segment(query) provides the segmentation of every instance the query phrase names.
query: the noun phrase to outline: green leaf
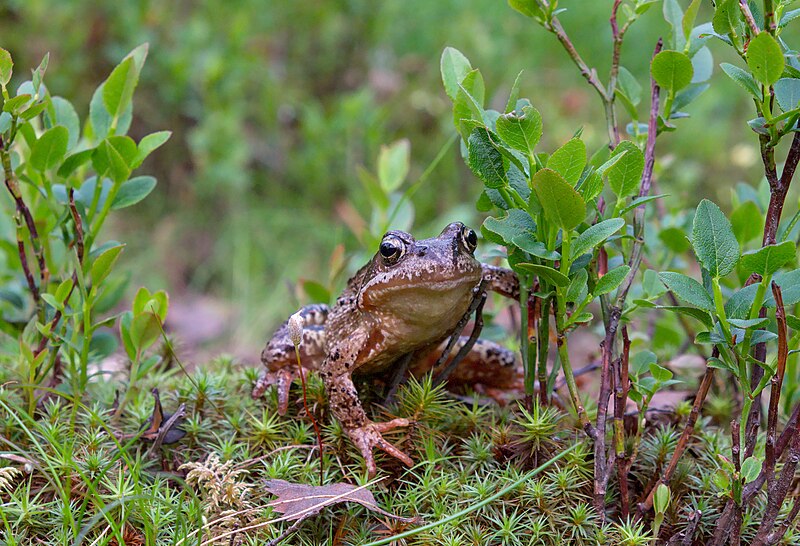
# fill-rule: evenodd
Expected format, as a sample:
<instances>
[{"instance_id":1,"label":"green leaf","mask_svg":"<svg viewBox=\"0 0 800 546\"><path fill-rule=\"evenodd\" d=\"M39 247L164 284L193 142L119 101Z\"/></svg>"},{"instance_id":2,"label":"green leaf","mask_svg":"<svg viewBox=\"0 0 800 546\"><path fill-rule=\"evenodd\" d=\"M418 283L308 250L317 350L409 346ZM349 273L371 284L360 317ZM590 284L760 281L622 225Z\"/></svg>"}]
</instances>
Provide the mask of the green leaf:
<instances>
[{"instance_id":1,"label":"green leaf","mask_svg":"<svg viewBox=\"0 0 800 546\"><path fill-rule=\"evenodd\" d=\"M141 201L152 192L156 185L156 179L151 176L139 176L131 179L123 183L120 187L110 207L114 210L125 208L133 205Z\"/></svg>"},{"instance_id":2,"label":"green leaf","mask_svg":"<svg viewBox=\"0 0 800 546\"><path fill-rule=\"evenodd\" d=\"M592 250L598 246L611 236L617 232L625 225L625 221L620 218L614 218L605 220L590 227L583 232L572 242L571 251L571 261L588 251Z\"/></svg>"},{"instance_id":3,"label":"green leaf","mask_svg":"<svg viewBox=\"0 0 800 546\"><path fill-rule=\"evenodd\" d=\"M573 138L566 143L552 154L547 162L547 167L561 174L565 180L574 186L578 181L587 162L586 149L585 145L580 138Z\"/></svg>"},{"instance_id":4,"label":"green leaf","mask_svg":"<svg viewBox=\"0 0 800 546\"><path fill-rule=\"evenodd\" d=\"M532 233L527 231L513 237L512 242L514 246L532 255L546 260L553 261L560 259L561 255L557 252L548 250L544 243L536 239L536 236Z\"/></svg>"},{"instance_id":5,"label":"green leaf","mask_svg":"<svg viewBox=\"0 0 800 546\"><path fill-rule=\"evenodd\" d=\"M539 141L542 135L542 121L540 113L531 106L528 105L523 107L521 113L515 111L502 115L497 119L496 126L498 136L507 144L512 148L528 155L532 154L536 145Z\"/></svg>"},{"instance_id":6,"label":"green leaf","mask_svg":"<svg viewBox=\"0 0 800 546\"><path fill-rule=\"evenodd\" d=\"M600 174L595 171L588 175L578 189L580 194L586 203L590 203L596 199L602 192L604 187L604 182Z\"/></svg>"},{"instance_id":7,"label":"green leaf","mask_svg":"<svg viewBox=\"0 0 800 546\"><path fill-rule=\"evenodd\" d=\"M676 0L663 0L663 11L664 19L670 24L672 32L671 42L669 42L674 49L681 49L684 47L685 41L682 30L682 23L684 16L682 9Z\"/></svg>"},{"instance_id":8,"label":"green leaf","mask_svg":"<svg viewBox=\"0 0 800 546\"><path fill-rule=\"evenodd\" d=\"M40 295L41 299L47 303L47 304L55 309L61 310L65 309L63 303L59 301L54 295L48 293L44 293Z\"/></svg>"},{"instance_id":9,"label":"green leaf","mask_svg":"<svg viewBox=\"0 0 800 546\"><path fill-rule=\"evenodd\" d=\"M648 370L650 365L657 363L657 356L651 351L646 350L636 353L630 360L630 369L633 375L639 375Z\"/></svg>"},{"instance_id":10,"label":"green leaf","mask_svg":"<svg viewBox=\"0 0 800 546\"><path fill-rule=\"evenodd\" d=\"M782 110L786 112L797 109L800 104L800 79L796 78L780 78L774 85L774 90L775 96Z\"/></svg>"},{"instance_id":11,"label":"green leaf","mask_svg":"<svg viewBox=\"0 0 800 546\"><path fill-rule=\"evenodd\" d=\"M31 165L36 169L40 171L45 171L57 165L63 158L66 153L69 136L69 133L66 127L58 125L46 131L34 144L31 151L30 160Z\"/></svg>"},{"instance_id":12,"label":"green leaf","mask_svg":"<svg viewBox=\"0 0 800 546\"><path fill-rule=\"evenodd\" d=\"M709 329L713 327L713 320L709 312L704 310L693 307L681 306L655 306L655 309L664 310L688 316L692 318L696 319Z\"/></svg>"},{"instance_id":13,"label":"green leaf","mask_svg":"<svg viewBox=\"0 0 800 546\"><path fill-rule=\"evenodd\" d=\"M511 112L516 109L516 105L519 98L519 90L523 71L521 70L516 77L511 89L509 95L504 113Z\"/></svg>"},{"instance_id":14,"label":"green leaf","mask_svg":"<svg viewBox=\"0 0 800 546\"><path fill-rule=\"evenodd\" d=\"M630 271L630 267L627 265L621 265L609 271L599 279L593 291L593 295L597 297L611 292L620 286Z\"/></svg>"},{"instance_id":15,"label":"green leaf","mask_svg":"<svg viewBox=\"0 0 800 546\"><path fill-rule=\"evenodd\" d=\"M3 111L14 115L18 115L25 110L32 99L31 94L21 94L4 102L3 107Z\"/></svg>"},{"instance_id":16,"label":"green leaf","mask_svg":"<svg viewBox=\"0 0 800 546\"><path fill-rule=\"evenodd\" d=\"M485 238L499 245L512 245L515 238L526 233L536 234L536 225L534 221L528 213L519 209L511 209L503 216L499 218L489 217L485 220L482 226L482 232Z\"/></svg>"},{"instance_id":17,"label":"green leaf","mask_svg":"<svg viewBox=\"0 0 800 546\"><path fill-rule=\"evenodd\" d=\"M657 514L664 514L666 511L670 503L670 490L668 486L661 482L657 488L654 497L654 509ZM699 4L699 0L694 0L693 5L696 3ZM684 25L685 23L685 17L684 19Z\"/></svg>"},{"instance_id":18,"label":"green leaf","mask_svg":"<svg viewBox=\"0 0 800 546\"><path fill-rule=\"evenodd\" d=\"M537 171L532 180L532 185L546 216L550 222L565 230L571 230L578 226L584 220L586 213L585 203L577 191L556 172L547 168Z\"/></svg>"},{"instance_id":19,"label":"green leaf","mask_svg":"<svg viewBox=\"0 0 800 546\"><path fill-rule=\"evenodd\" d=\"M64 305L71 292L73 287L73 283L72 278L68 278L61 282L57 288L55 294L56 299Z\"/></svg>"},{"instance_id":20,"label":"green leaf","mask_svg":"<svg viewBox=\"0 0 800 546\"><path fill-rule=\"evenodd\" d=\"M682 19L682 28L685 39L689 39L692 30L694 25L701 2L701 0L692 0L685 13Z\"/></svg>"},{"instance_id":21,"label":"green leaf","mask_svg":"<svg viewBox=\"0 0 800 546\"><path fill-rule=\"evenodd\" d=\"M754 300L757 288L757 284L752 284L741 289L733 293L726 302L724 308L728 318L737 318L744 319L748 317Z\"/></svg>"},{"instance_id":22,"label":"green leaf","mask_svg":"<svg viewBox=\"0 0 800 546\"><path fill-rule=\"evenodd\" d=\"M140 141L137 148L137 154L131 166L134 169L138 168L149 155L155 150L164 144L171 136L171 131L161 131L144 136Z\"/></svg>"},{"instance_id":23,"label":"green leaf","mask_svg":"<svg viewBox=\"0 0 800 546\"><path fill-rule=\"evenodd\" d=\"M712 20L712 25L715 32L720 35L726 36L739 27L741 20L741 13L739 7L739 0L721 0L717 2L715 13Z\"/></svg>"},{"instance_id":24,"label":"green leaf","mask_svg":"<svg viewBox=\"0 0 800 546\"><path fill-rule=\"evenodd\" d=\"M691 85L676 94L675 99L672 105L672 117L675 118L678 111L684 108L699 97L704 92L711 87L709 83L692 83Z\"/></svg>"},{"instance_id":25,"label":"green leaf","mask_svg":"<svg viewBox=\"0 0 800 546\"><path fill-rule=\"evenodd\" d=\"M10 54L7 50L0 48L0 86L6 86L9 82L11 78L13 70L13 62L12 58Z\"/></svg>"},{"instance_id":26,"label":"green leaf","mask_svg":"<svg viewBox=\"0 0 800 546\"><path fill-rule=\"evenodd\" d=\"M107 277L125 245L120 244L104 251L95 258L90 269L90 273L93 285L99 287L103 280Z\"/></svg>"},{"instance_id":27,"label":"green leaf","mask_svg":"<svg viewBox=\"0 0 800 546\"><path fill-rule=\"evenodd\" d=\"M683 53L678 51L667 50L661 52L653 58L651 65L651 73L657 84L670 93L674 93L690 84L693 76L693 67L691 61L688 56Z\"/></svg>"},{"instance_id":28,"label":"green leaf","mask_svg":"<svg viewBox=\"0 0 800 546\"><path fill-rule=\"evenodd\" d=\"M788 23L797 18L800 17L800 8L791 10L784 13L779 22L778 25L781 28L787 25Z\"/></svg>"},{"instance_id":29,"label":"green leaf","mask_svg":"<svg viewBox=\"0 0 800 546\"><path fill-rule=\"evenodd\" d=\"M93 165L98 174L108 174L115 183L120 183L125 180L130 176L131 170L130 164L134 161L137 151L136 143L128 137L121 136L106 138L95 150L92 156Z\"/></svg>"},{"instance_id":30,"label":"green leaf","mask_svg":"<svg viewBox=\"0 0 800 546\"><path fill-rule=\"evenodd\" d=\"M544 20L545 15L538 3L534 0L508 0L509 6L520 13L528 17L540 20Z\"/></svg>"},{"instance_id":31,"label":"green leaf","mask_svg":"<svg viewBox=\"0 0 800 546\"><path fill-rule=\"evenodd\" d=\"M665 197L669 196L669 194L659 194L657 195L650 195L639 197L634 198L631 202L620 210L619 214L623 215L630 211L648 203Z\"/></svg>"},{"instance_id":32,"label":"green leaf","mask_svg":"<svg viewBox=\"0 0 800 546\"><path fill-rule=\"evenodd\" d=\"M565 297L567 302L582 303L586 298L588 294L588 274L586 269L580 269L573 276L567 289Z\"/></svg>"},{"instance_id":33,"label":"green leaf","mask_svg":"<svg viewBox=\"0 0 800 546\"><path fill-rule=\"evenodd\" d=\"M748 46L746 57L747 63L754 77L760 82L765 85L771 85L778 81L782 75L785 65L785 60L780 46L776 40L767 32L761 32L751 40Z\"/></svg>"},{"instance_id":34,"label":"green leaf","mask_svg":"<svg viewBox=\"0 0 800 546\"><path fill-rule=\"evenodd\" d=\"M684 92L692 91L694 87L693 97L683 97L680 109L689 103L702 93L709 86L698 87L702 82L706 82L711 76L713 72L714 61L713 56L709 48L704 46L698 49L691 58L693 69L693 76L691 82L695 86L689 86ZM673 106L673 110L678 110L678 107Z\"/></svg>"},{"instance_id":35,"label":"green leaf","mask_svg":"<svg viewBox=\"0 0 800 546\"><path fill-rule=\"evenodd\" d=\"M734 375L738 375L738 369L734 366L725 361L714 357L712 357L707 360L707 366L711 368L724 370L732 372ZM706 334L709 332L702 332Z\"/></svg>"},{"instance_id":36,"label":"green leaf","mask_svg":"<svg viewBox=\"0 0 800 546\"><path fill-rule=\"evenodd\" d=\"M769 323L769 318L765 317L764 318L748 319L729 319L728 322L732 325L737 328L744 329L756 329L764 326Z\"/></svg>"},{"instance_id":37,"label":"green leaf","mask_svg":"<svg viewBox=\"0 0 800 546\"><path fill-rule=\"evenodd\" d=\"M440 61L440 70L443 83L447 95L455 102L458 90L458 86L472 69L470 62L459 50L451 47L446 47L443 51Z\"/></svg>"},{"instance_id":38,"label":"green leaf","mask_svg":"<svg viewBox=\"0 0 800 546\"><path fill-rule=\"evenodd\" d=\"M663 383L670 380L673 376L672 372L666 368L654 363L650 363L649 368L650 372L654 379L659 383Z\"/></svg>"},{"instance_id":39,"label":"green leaf","mask_svg":"<svg viewBox=\"0 0 800 546\"><path fill-rule=\"evenodd\" d=\"M468 141L468 149L469 151L467 163L470 168L484 183L489 188L501 188L507 185L506 170L503 157L491 142L489 132L484 128L478 126L470 135Z\"/></svg>"},{"instance_id":40,"label":"green leaf","mask_svg":"<svg viewBox=\"0 0 800 546\"><path fill-rule=\"evenodd\" d=\"M459 85L453 108L454 124L466 141L472 130L466 131L462 126L462 120L472 120L483 126L483 105L485 93L485 86L483 78L479 70L475 69L468 73Z\"/></svg>"},{"instance_id":41,"label":"green leaf","mask_svg":"<svg viewBox=\"0 0 800 546\"><path fill-rule=\"evenodd\" d=\"M32 120L44 111L47 105L47 102L43 101L36 104L34 104L25 110L20 112L19 115L23 120L28 121Z\"/></svg>"},{"instance_id":42,"label":"green leaf","mask_svg":"<svg viewBox=\"0 0 800 546\"><path fill-rule=\"evenodd\" d=\"M639 148L631 141L622 141L614 150L610 161L619 156L619 159L606 169L605 173L608 178L609 184L612 190L620 198L629 196L637 192L644 169L645 159L643 154Z\"/></svg>"},{"instance_id":43,"label":"green leaf","mask_svg":"<svg viewBox=\"0 0 800 546\"><path fill-rule=\"evenodd\" d=\"M752 201L745 201L733 211L730 218L733 230L736 237L740 244L743 245L754 239L761 236L763 232L764 222L764 218L757 204Z\"/></svg>"},{"instance_id":44,"label":"green leaf","mask_svg":"<svg viewBox=\"0 0 800 546\"><path fill-rule=\"evenodd\" d=\"M118 65L114 69L104 83L102 93L103 103L111 117L118 120L130 105L134 90L138 84L139 74L148 50L148 45L144 44L135 49Z\"/></svg>"},{"instance_id":45,"label":"green leaf","mask_svg":"<svg viewBox=\"0 0 800 546\"><path fill-rule=\"evenodd\" d=\"M410 143L408 139L401 139L388 146L382 145L380 151L378 161L378 179L383 189L386 193L390 193L398 189L405 179L408 173L410 165Z\"/></svg>"},{"instance_id":46,"label":"green leaf","mask_svg":"<svg viewBox=\"0 0 800 546\"><path fill-rule=\"evenodd\" d=\"M697 208L693 224L692 235L692 244L699 260L713 277L722 277L733 271L740 257L740 250L738 242L733 232L731 224L717 205L708 200L704 199Z\"/></svg>"},{"instance_id":47,"label":"green leaf","mask_svg":"<svg viewBox=\"0 0 800 546\"><path fill-rule=\"evenodd\" d=\"M537 264L525 263L519 263L514 266L514 269L516 269L531 273L547 280L558 287L565 287L569 285L569 278L557 270L547 266Z\"/></svg>"},{"instance_id":48,"label":"green leaf","mask_svg":"<svg viewBox=\"0 0 800 546\"><path fill-rule=\"evenodd\" d=\"M702 285L692 278L680 273L674 272L660 272L659 278L678 298L685 302L698 307L713 312L715 308L711 297Z\"/></svg>"},{"instance_id":49,"label":"green leaf","mask_svg":"<svg viewBox=\"0 0 800 546\"><path fill-rule=\"evenodd\" d=\"M762 463L757 457L751 456L744 460L741 466L741 476L744 483L752 482L757 479L761 471Z\"/></svg>"},{"instance_id":50,"label":"green leaf","mask_svg":"<svg viewBox=\"0 0 800 546\"><path fill-rule=\"evenodd\" d=\"M69 135L67 149L70 150L77 144L80 136L80 120L74 108L70 102L61 97L52 97L51 102L53 113L53 118L51 121L51 126L62 125L67 128Z\"/></svg>"},{"instance_id":51,"label":"green leaf","mask_svg":"<svg viewBox=\"0 0 800 546\"><path fill-rule=\"evenodd\" d=\"M131 325L130 332L130 339L137 353L140 353L149 347L159 336L161 332L160 326L155 314L147 312L138 315L134 315Z\"/></svg>"},{"instance_id":52,"label":"green leaf","mask_svg":"<svg viewBox=\"0 0 800 546\"><path fill-rule=\"evenodd\" d=\"M327 287L318 282L310 280L302 281L302 288L304 293L309 297L312 302L328 304L331 300L331 294Z\"/></svg>"},{"instance_id":53,"label":"green leaf","mask_svg":"<svg viewBox=\"0 0 800 546\"><path fill-rule=\"evenodd\" d=\"M57 172L60 177L65 178L72 174L77 168L91 159L94 149L88 149L76 153L66 157Z\"/></svg>"},{"instance_id":54,"label":"green leaf","mask_svg":"<svg viewBox=\"0 0 800 546\"><path fill-rule=\"evenodd\" d=\"M757 83L752 74L736 66L729 63L721 63L720 66L725 73L735 82L751 94L754 98L761 100L761 93Z\"/></svg>"},{"instance_id":55,"label":"green leaf","mask_svg":"<svg viewBox=\"0 0 800 546\"><path fill-rule=\"evenodd\" d=\"M746 253L741 256L741 266L745 272L752 273L756 273L762 276L771 275L777 272L780 268L794 260L796 256L796 244L792 241L786 241L780 244L770 245L765 246L760 249Z\"/></svg>"},{"instance_id":56,"label":"green leaf","mask_svg":"<svg viewBox=\"0 0 800 546\"><path fill-rule=\"evenodd\" d=\"M635 106L641 102L642 87L634 76L624 66L619 67L618 83L618 88L630 101Z\"/></svg>"}]
</instances>

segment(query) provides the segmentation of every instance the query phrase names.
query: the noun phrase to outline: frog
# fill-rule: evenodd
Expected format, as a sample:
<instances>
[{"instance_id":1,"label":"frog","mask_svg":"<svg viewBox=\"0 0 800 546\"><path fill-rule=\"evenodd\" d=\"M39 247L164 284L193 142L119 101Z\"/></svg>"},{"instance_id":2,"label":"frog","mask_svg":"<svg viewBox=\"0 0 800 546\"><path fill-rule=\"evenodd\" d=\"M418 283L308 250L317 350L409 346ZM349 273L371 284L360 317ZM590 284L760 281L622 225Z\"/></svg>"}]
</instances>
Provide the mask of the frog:
<instances>
[{"instance_id":1,"label":"frog","mask_svg":"<svg viewBox=\"0 0 800 546\"><path fill-rule=\"evenodd\" d=\"M356 272L332 306L315 304L304 307L294 316L303 318L302 339L298 347L303 370L316 371L323 380L331 411L362 455L369 475L374 476L377 470L373 452L376 447L410 467L414 462L408 455L383 437L383 433L411 425L405 417L382 422L372 422L362 406L352 377L378 377L385 381L407 366L414 375L429 373L450 374L450 382L481 382L496 390L519 385L521 370L515 353L493 342L476 339L482 325L481 312L489 290L516 301L519 297L519 279L512 270L480 262L474 255L478 242L477 233L459 221L446 226L438 236L418 241L408 232L396 230L386 232L371 260ZM290 326L287 320L269 340L260 357L266 368L253 389L253 397L258 398L273 384L278 389L278 413L285 414L288 407L289 388L298 372L294 345L290 338ZM474 312L476 317L471 336L460 336L461 332ZM431 358L441 351L441 357Z\"/></svg>"}]
</instances>

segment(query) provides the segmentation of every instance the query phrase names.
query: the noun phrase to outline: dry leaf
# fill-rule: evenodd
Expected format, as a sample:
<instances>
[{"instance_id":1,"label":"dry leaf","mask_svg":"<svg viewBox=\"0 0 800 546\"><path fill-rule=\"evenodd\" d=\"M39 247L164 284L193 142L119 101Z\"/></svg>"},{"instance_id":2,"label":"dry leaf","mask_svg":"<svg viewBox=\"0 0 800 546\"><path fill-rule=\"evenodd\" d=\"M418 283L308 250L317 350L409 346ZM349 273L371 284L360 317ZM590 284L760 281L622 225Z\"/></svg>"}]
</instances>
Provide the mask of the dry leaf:
<instances>
[{"instance_id":1,"label":"dry leaf","mask_svg":"<svg viewBox=\"0 0 800 546\"><path fill-rule=\"evenodd\" d=\"M284 514L288 520L302 519L320 512L324 507L345 502L354 502L360 504L368 509L398 520L412 522L417 518L405 518L389 513L378 506L372 493L364 486L359 486L343 483L336 483L323 486L316 486L292 483L282 480L268 480L266 484L267 491L279 498L269 503L275 511Z\"/></svg>"}]
</instances>

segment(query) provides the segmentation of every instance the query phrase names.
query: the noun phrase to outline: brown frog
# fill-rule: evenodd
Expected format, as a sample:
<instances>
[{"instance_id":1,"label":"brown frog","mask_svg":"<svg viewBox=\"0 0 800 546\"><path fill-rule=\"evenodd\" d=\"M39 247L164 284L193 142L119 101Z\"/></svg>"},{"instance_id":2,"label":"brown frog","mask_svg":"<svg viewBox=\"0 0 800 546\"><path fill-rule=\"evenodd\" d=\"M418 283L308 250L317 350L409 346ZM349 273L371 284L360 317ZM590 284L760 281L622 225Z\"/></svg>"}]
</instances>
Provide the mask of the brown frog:
<instances>
[{"instance_id":1,"label":"brown frog","mask_svg":"<svg viewBox=\"0 0 800 546\"><path fill-rule=\"evenodd\" d=\"M464 358L453 372L450 381L480 383L491 388L518 386L520 374L513 353L493 343L457 337L473 310L478 310L474 335L479 331L480 311L488 289L515 299L519 296L519 282L513 271L480 263L473 255L478 241L475 231L458 222L447 225L438 237L417 241L409 234L401 231L390 231L385 234L376 255L352 277L332 308L322 305L306 306L299 312L305 323L300 351L303 368L319 371L324 381L332 412L363 455L370 476L377 472L372 451L376 446L408 465L412 464L410 457L383 438L381 433L410 424L406 418L380 423L372 422L364 412L351 375L378 374L388 380L396 367L411 362L411 373L418 374L431 369L429 358L441 343L457 333L445 349L448 354L453 346L461 347ZM288 405L288 392L297 368L287 322L270 339L261 356L267 370L256 385L252 396L259 397L272 383L278 387L279 413L284 414ZM447 365L440 358L438 371Z\"/></svg>"}]
</instances>

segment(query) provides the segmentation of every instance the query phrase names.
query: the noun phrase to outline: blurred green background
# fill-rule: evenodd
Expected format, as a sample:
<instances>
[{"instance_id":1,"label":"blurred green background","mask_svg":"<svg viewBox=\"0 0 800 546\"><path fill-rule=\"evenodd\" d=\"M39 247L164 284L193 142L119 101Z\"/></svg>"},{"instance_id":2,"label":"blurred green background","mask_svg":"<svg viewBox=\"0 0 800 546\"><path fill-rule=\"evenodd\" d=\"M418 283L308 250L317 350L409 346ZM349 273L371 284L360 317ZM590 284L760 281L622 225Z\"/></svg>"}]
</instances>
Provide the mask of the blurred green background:
<instances>
[{"instance_id":1,"label":"blurred green background","mask_svg":"<svg viewBox=\"0 0 800 546\"><path fill-rule=\"evenodd\" d=\"M68 97L84 115L93 90L128 51L144 41L150 44L149 56L134 102L133 138L161 129L173 130L172 139L148 160L140 172L157 176L160 185L148 200L118 216L110 235L129 244L121 263L131 274L130 290L142 285L171 292L174 327L190 346L208 342L254 361L267 334L305 299L296 286L298 279L316 279L327 285L331 253L342 243L349 253L362 250L346 223L357 221L353 211L368 219L371 207L357 173L361 167L374 172L380 146L406 137L412 145L409 183L415 181L455 133L449 103L439 78L439 56L446 45L457 47L484 73L490 105L501 110L514 77L524 68L521 90L542 113L546 125L542 149L551 150L581 128L591 150L604 145L605 124L599 102L553 37L499 0L408 0L404 1L338 0L307 2L240 0L159 1L7 0L0 9L0 36L15 60L18 79L50 52L50 69L46 81L51 93ZM721 47L711 42L716 64L711 88L691 108L692 119L678 121L679 130L658 140L662 159L656 171L661 192L672 194L669 206L694 205L703 195L726 203L734 182L758 183L756 140L742 127L753 108L742 91L717 68ZM473 207L481 187L465 167L453 144L414 197L416 236L431 236L449 221L460 220L477 227L482 220ZM612 0L562 0L562 22L585 59L605 78L610 56L608 17ZM630 29L621 61L645 85L655 37L666 31L658 4ZM710 6L704 6L698 21L708 21Z\"/></svg>"}]
</instances>

